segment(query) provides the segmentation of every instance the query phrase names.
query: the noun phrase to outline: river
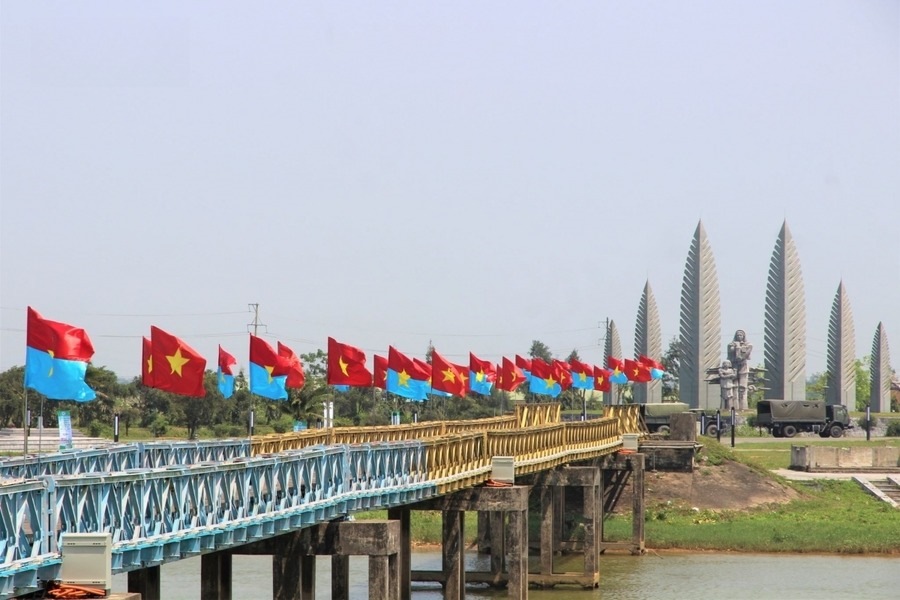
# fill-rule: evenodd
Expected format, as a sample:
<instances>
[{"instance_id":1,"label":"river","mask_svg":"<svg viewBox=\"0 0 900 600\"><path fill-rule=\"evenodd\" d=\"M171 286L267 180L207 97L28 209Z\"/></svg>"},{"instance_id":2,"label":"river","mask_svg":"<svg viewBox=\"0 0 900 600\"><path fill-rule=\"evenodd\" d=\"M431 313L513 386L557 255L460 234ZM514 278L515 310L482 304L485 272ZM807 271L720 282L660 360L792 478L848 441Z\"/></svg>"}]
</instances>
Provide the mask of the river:
<instances>
[{"instance_id":1,"label":"river","mask_svg":"<svg viewBox=\"0 0 900 600\"><path fill-rule=\"evenodd\" d=\"M657 554L651 553L642 557L623 555L606 555L601 557L601 583L599 589L586 591L564 585L553 590L531 590L528 597L533 600L566 600L573 597L582 600L639 600L648 599L733 600L788 599L843 600L849 598L864 598L868 600L893 600L900 597L900 558L822 555L744 554ZM236 600L263 600L271 597L271 558L263 556L235 556L233 560L233 595ZM197 600L200 596L200 558L193 558L165 565L162 569L162 597L166 600ZM351 557L351 598L367 599L367 558ZM317 561L317 600L330 600L330 559L321 556ZM413 569L440 570L441 552L415 552L412 558ZM417 600L437 600L441 597L440 586L413 583L413 598ZM485 587L470 586L465 597L477 600L506 598L505 590L495 591ZM489 557L469 553L466 558L467 570L489 570ZM126 591L128 577L118 574L114 579L113 591Z\"/></svg>"}]
</instances>

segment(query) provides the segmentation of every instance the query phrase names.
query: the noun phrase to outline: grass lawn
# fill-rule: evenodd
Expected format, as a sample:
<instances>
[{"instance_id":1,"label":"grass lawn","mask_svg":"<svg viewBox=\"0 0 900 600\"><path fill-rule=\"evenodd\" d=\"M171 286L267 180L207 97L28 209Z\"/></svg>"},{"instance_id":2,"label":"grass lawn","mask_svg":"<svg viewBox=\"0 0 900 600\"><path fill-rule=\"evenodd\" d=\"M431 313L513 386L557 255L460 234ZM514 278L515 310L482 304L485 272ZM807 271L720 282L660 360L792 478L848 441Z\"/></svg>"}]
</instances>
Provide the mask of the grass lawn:
<instances>
[{"instance_id":1,"label":"grass lawn","mask_svg":"<svg viewBox=\"0 0 900 600\"><path fill-rule=\"evenodd\" d=\"M829 438L825 439L817 438L793 438L789 440L776 440L760 442L744 443L738 442L735 448L731 449L734 454L743 461L751 462L768 469L788 468L790 464L790 446L812 445L838 447L861 447L900 446L900 438L885 438L869 441L845 438L837 439ZM723 444L727 445L726 441L723 437Z\"/></svg>"}]
</instances>

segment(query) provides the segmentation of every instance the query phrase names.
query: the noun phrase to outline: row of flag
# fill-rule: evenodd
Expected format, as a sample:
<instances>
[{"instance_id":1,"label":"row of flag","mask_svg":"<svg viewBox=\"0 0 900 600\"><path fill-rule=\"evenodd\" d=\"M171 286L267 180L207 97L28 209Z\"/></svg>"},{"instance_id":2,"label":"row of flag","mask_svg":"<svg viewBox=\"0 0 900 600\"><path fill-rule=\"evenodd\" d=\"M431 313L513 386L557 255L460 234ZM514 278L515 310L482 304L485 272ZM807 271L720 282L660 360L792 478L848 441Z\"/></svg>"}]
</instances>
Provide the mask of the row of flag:
<instances>
[{"instance_id":1,"label":"row of flag","mask_svg":"<svg viewBox=\"0 0 900 600\"><path fill-rule=\"evenodd\" d=\"M505 357L497 364L481 359L470 352L468 365L453 364L433 349L430 363L407 356L390 346L387 357L374 355L374 373L366 367L366 354L360 349L328 337L326 382L342 390L352 387L376 387L414 401L423 401L429 396L464 396L471 392L488 395L494 387L512 393L527 383L528 392L555 397L568 388L609 392L612 385L661 379L664 366L649 357L641 356L636 360L607 358L607 369L577 361L529 359L516 355L514 360ZM29 306L28 315L25 385L52 399L93 400L96 394L85 382L86 367L95 350L85 330L70 325L45 319ZM204 379L207 361L181 339L153 325L149 337L143 337L142 384L180 395L199 397L205 396ZM275 349L263 339L251 334L249 348L249 392L278 401L287 398L287 389L304 387L305 377L301 361L294 351L279 341ZM227 398L233 396L236 358L220 346L218 350L217 383L219 391Z\"/></svg>"}]
</instances>

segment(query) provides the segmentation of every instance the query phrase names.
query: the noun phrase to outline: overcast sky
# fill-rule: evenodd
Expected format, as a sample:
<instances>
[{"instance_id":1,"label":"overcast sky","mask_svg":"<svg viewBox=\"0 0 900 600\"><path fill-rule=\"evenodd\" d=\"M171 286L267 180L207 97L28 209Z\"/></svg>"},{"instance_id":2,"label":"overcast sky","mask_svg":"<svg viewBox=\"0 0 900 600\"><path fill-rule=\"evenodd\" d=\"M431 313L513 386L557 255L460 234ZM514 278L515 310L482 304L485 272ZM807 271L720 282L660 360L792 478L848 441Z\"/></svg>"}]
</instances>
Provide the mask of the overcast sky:
<instances>
[{"instance_id":1,"label":"overcast sky","mask_svg":"<svg viewBox=\"0 0 900 600\"><path fill-rule=\"evenodd\" d=\"M394 347L421 356L431 340L440 352L463 363L469 350L486 359L526 352L535 338L563 357L575 348L587 362L602 361L602 321L614 319L627 355L632 353L636 312L647 279L659 304L664 346L678 333L681 283L693 232L702 218L715 256L722 304L722 350L737 328L747 329L757 364L763 361L763 322L767 272L782 222L787 220L798 248L806 290L808 374L824 370L829 313L842 278L852 304L859 357L869 354L877 323L884 322L900 366L900 3L895 1L489 2L34 2L3 0L0 15L0 370L24 363L26 307L87 329L97 350L93 361L129 378L140 373L141 340L153 324L181 337L206 356L213 370L219 342L246 367L251 303L259 303L260 333L304 353L325 347L328 335L375 353Z\"/></svg>"}]
</instances>

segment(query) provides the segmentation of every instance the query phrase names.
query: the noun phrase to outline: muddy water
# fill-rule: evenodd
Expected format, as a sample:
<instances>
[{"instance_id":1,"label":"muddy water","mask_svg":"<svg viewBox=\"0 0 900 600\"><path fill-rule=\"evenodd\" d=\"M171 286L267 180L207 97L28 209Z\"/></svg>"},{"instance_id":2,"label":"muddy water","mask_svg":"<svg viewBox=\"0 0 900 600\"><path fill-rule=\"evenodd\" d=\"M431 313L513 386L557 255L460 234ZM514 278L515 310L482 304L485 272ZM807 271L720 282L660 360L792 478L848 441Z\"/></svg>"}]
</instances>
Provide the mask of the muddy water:
<instances>
[{"instance_id":1,"label":"muddy water","mask_svg":"<svg viewBox=\"0 0 900 600\"><path fill-rule=\"evenodd\" d=\"M900 598L900 557L850 557L814 555L674 554L656 555L651 553L643 557L617 556L601 556L601 584L599 589L584 591L579 588L561 587L554 590L531 590L528 597L533 600L600 600L684 599L697 600L733 600L788 599L843 600L849 598L884 600ZM233 564L234 600L263 600L271 597L271 559L260 556L235 556ZM194 558L162 566L162 597L166 600L195 600L200 598L200 558ZM367 559L354 556L351 560L351 598L367 599ZM324 557L317 560L317 600L330 600L330 560ZM441 569L440 552L422 552L413 554L413 569ZM413 584L413 599L436 600L441 599L440 587L426 584ZM473 585L467 591L467 599L505 599L505 591L496 591ZM467 570L489 570L488 558L474 554L467 555ZM125 591L127 587L126 575L115 576L114 591ZM556 570L577 570L578 564L574 560L571 564L559 563Z\"/></svg>"}]
</instances>

